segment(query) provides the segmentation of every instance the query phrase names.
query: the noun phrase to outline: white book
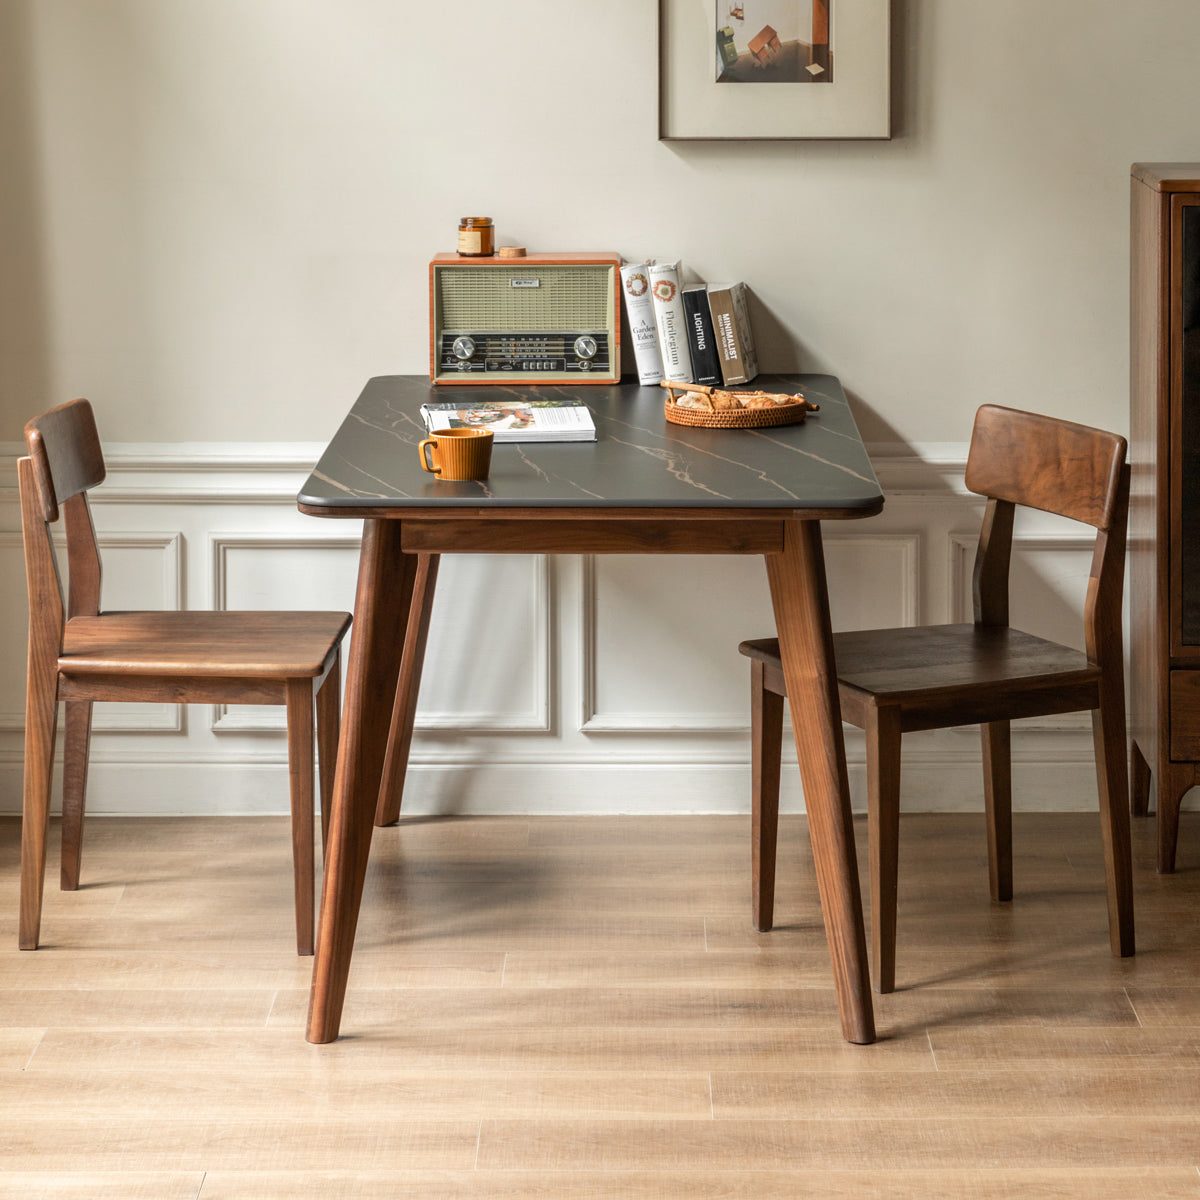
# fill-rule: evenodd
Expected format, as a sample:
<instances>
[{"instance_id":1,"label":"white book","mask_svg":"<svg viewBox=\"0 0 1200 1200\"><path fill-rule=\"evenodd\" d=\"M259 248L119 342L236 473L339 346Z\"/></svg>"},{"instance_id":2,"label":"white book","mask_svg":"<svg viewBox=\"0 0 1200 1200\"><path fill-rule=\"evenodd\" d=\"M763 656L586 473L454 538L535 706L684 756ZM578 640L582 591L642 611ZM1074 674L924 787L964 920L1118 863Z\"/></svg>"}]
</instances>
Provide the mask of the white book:
<instances>
[{"instance_id":1,"label":"white book","mask_svg":"<svg viewBox=\"0 0 1200 1200\"><path fill-rule=\"evenodd\" d=\"M679 262L655 263L648 269L664 376L668 381L690 383L694 381L688 345L688 337L679 284Z\"/></svg>"},{"instance_id":2,"label":"white book","mask_svg":"<svg viewBox=\"0 0 1200 1200\"><path fill-rule=\"evenodd\" d=\"M596 441L596 431L589 408L577 402L558 400L536 400L474 401L462 400L429 401L422 406L421 414L430 433L453 428L491 429L495 443L571 441Z\"/></svg>"},{"instance_id":3,"label":"white book","mask_svg":"<svg viewBox=\"0 0 1200 1200\"><path fill-rule=\"evenodd\" d=\"M622 285L640 384L644 386L658 384L664 377L649 281L649 259L640 263L628 263L621 268Z\"/></svg>"}]
</instances>

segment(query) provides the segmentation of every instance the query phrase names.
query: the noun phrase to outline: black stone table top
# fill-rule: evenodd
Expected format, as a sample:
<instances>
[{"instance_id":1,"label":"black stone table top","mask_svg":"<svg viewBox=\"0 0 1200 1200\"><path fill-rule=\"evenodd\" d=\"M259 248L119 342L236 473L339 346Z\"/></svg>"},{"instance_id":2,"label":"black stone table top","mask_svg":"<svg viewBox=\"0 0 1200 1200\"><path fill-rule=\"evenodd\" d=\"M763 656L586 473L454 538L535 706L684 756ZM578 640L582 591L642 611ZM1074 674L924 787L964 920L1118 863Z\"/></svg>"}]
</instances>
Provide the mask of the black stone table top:
<instances>
[{"instance_id":1,"label":"black stone table top","mask_svg":"<svg viewBox=\"0 0 1200 1200\"><path fill-rule=\"evenodd\" d=\"M782 392L801 391L821 408L799 425L762 429L722 430L678 426L664 421L664 389L627 384L612 386L495 386L434 388L425 377L402 376L371 378L298 496L301 505L329 510L363 508L468 507L786 509L846 510L847 517L879 510L883 496L839 381L830 375L759 376L750 388ZM442 482L419 467L417 445L426 435L419 408L429 399L472 402L499 399L577 399L590 408L597 431L596 442L497 444L494 449L490 476L486 481Z\"/></svg>"}]
</instances>

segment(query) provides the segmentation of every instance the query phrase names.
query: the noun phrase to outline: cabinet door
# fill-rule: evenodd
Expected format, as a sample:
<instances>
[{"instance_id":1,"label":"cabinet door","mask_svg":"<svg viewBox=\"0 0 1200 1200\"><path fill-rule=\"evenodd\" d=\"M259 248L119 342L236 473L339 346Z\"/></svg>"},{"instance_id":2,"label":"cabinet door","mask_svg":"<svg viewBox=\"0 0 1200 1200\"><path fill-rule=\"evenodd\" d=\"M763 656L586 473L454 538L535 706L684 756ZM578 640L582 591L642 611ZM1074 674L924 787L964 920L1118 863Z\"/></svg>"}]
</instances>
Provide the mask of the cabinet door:
<instances>
[{"instance_id":1,"label":"cabinet door","mask_svg":"<svg viewBox=\"0 0 1200 1200\"><path fill-rule=\"evenodd\" d=\"M1186 193L1172 197L1171 216L1170 299L1171 450L1171 652L1176 655L1193 658L1200 653L1200 194Z\"/></svg>"}]
</instances>

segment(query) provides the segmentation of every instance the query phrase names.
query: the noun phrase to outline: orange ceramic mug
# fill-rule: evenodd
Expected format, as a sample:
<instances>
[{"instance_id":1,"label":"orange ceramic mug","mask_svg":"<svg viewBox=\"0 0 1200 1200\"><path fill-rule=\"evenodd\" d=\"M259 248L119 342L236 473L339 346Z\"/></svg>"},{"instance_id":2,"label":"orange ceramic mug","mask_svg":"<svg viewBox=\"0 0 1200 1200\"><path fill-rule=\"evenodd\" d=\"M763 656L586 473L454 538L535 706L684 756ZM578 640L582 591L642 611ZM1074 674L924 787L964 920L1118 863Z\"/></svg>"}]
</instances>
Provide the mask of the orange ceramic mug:
<instances>
[{"instance_id":1,"label":"orange ceramic mug","mask_svg":"<svg viewBox=\"0 0 1200 1200\"><path fill-rule=\"evenodd\" d=\"M452 428L435 433L421 442L418 449L422 467L442 480L480 480L488 478L494 438L491 430L460 428Z\"/></svg>"}]
</instances>

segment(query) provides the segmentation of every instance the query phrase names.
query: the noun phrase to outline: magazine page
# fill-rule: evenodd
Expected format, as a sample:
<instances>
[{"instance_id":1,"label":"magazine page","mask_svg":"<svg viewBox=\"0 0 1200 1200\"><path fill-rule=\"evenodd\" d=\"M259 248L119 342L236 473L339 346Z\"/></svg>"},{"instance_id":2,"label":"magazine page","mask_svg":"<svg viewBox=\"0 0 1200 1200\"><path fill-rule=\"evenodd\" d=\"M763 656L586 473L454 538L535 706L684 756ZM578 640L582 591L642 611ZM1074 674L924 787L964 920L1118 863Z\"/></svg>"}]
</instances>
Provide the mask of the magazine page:
<instances>
[{"instance_id":1,"label":"magazine page","mask_svg":"<svg viewBox=\"0 0 1200 1200\"><path fill-rule=\"evenodd\" d=\"M430 431L454 428L490 429L498 442L537 441L572 441L595 440L595 427L587 406L561 401L489 401L472 404L455 401L430 402L423 406L422 414Z\"/></svg>"}]
</instances>

